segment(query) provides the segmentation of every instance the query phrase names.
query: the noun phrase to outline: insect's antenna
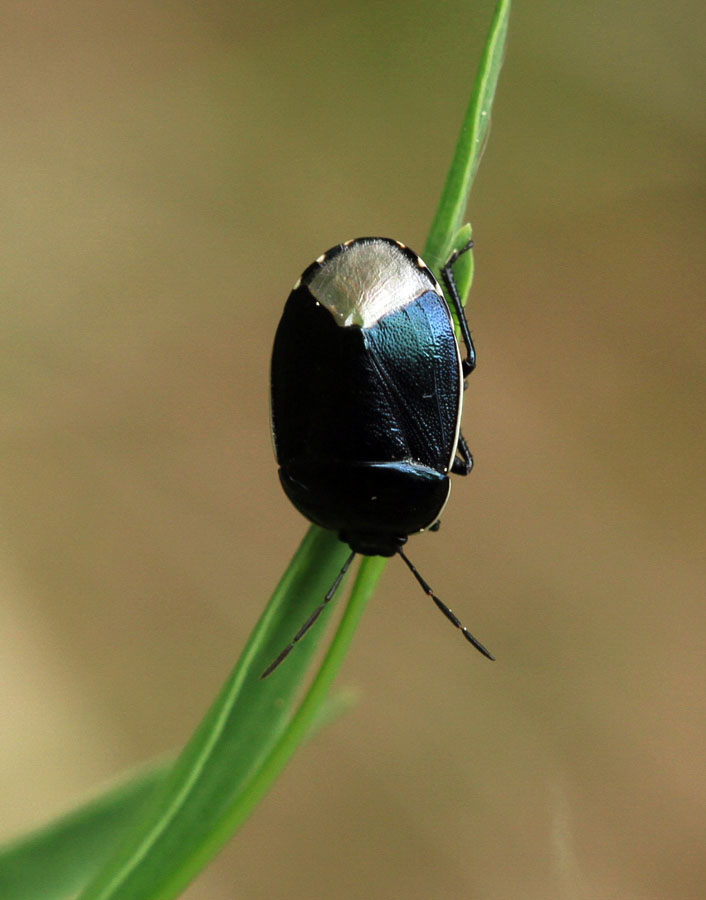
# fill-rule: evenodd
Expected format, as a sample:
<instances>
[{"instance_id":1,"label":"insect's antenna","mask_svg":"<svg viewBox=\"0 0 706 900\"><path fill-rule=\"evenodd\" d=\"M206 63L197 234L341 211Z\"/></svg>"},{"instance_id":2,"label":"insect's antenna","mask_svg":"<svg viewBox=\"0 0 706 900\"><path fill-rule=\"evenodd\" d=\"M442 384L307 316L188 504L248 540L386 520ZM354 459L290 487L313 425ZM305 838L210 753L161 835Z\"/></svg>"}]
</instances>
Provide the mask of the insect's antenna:
<instances>
[{"instance_id":1,"label":"insect's antenna","mask_svg":"<svg viewBox=\"0 0 706 900\"><path fill-rule=\"evenodd\" d=\"M402 550L398 548L397 552L410 570L424 591L428 594L439 609L456 627L460 629L465 638L480 652L490 660L495 660L495 657L470 632L460 621L450 608L443 603L433 592L430 587L421 576L415 567L406 556Z\"/></svg>"},{"instance_id":2,"label":"insect's antenna","mask_svg":"<svg viewBox=\"0 0 706 900\"><path fill-rule=\"evenodd\" d=\"M355 550L349 556L341 569L331 587L325 596L322 602L306 620L294 636L291 642L286 646L283 649L275 659L265 670L260 677L262 679L266 678L280 665L296 645L314 624L322 613L326 606L331 600L339 587L355 556Z\"/></svg>"}]
</instances>

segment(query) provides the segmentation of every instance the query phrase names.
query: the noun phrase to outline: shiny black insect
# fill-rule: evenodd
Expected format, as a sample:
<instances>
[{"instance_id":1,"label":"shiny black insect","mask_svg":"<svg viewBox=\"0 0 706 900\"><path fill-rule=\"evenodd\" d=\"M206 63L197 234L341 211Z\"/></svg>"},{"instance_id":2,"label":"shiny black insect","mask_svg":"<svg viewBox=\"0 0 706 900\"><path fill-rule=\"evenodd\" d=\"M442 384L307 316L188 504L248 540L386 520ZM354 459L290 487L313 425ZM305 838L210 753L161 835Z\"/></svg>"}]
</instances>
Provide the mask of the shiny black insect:
<instances>
[{"instance_id":1,"label":"shiny black insect","mask_svg":"<svg viewBox=\"0 0 706 900\"><path fill-rule=\"evenodd\" d=\"M275 337L271 373L272 430L281 483L292 504L312 522L336 532L352 551L327 595L261 677L271 674L312 626L334 594L356 554L400 556L433 602L478 650L490 659L494 658L434 593L402 550L410 534L436 528L450 492L450 473L468 475L474 462L459 428L465 379L475 368L475 351L451 267L471 245L453 253L442 270L442 278L458 318L466 354L462 360L451 314L439 284L422 259L400 242L383 238L361 238L333 247L309 266L291 290Z\"/></svg>"}]
</instances>

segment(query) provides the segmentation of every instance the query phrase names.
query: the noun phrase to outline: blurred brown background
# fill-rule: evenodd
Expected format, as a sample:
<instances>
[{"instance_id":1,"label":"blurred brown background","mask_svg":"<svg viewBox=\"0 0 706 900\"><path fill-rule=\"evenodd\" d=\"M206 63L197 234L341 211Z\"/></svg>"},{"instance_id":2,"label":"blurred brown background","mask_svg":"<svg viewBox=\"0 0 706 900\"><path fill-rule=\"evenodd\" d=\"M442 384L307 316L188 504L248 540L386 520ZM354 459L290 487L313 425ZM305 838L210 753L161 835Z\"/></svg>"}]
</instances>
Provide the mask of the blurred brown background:
<instances>
[{"instance_id":1,"label":"blurred brown background","mask_svg":"<svg viewBox=\"0 0 706 900\"><path fill-rule=\"evenodd\" d=\"M492 666L470 651L427 601L400 564L391 564L360 630L340 682L360 692L358 706L303 750L238 837L185 895L190 900L295 900L312 897L509 900L705 897L703 413L704 363L704 14L701 2L599 2L588 4L516 4L490 141L469 210L477 242L477 275L469 307L480 360L466 397L465 429L478 465L470 480L457 482L440 534L413 540L410 553L424 575L499 657ZM363 234L389 234L421 249L447 167L492 8L492 2L136 2L10 3L0 4L2 55L0 269L3 352L1 457L0 816L3 837L65 810L124 769L185 741L228 671L306 527L279 489L268 432L268 364L273 332L291 284L311 259L336 242Z\"/></svg>"}]
</instances>

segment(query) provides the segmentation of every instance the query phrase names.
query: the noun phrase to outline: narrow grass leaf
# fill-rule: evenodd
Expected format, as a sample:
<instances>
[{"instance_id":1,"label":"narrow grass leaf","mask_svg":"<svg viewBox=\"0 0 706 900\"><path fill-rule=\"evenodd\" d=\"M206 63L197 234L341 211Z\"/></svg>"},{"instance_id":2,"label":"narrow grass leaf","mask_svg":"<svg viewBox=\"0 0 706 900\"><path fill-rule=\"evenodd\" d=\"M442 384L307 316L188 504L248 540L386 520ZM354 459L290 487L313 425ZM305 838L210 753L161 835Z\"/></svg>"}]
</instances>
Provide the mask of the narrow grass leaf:
<instances>
[{"instance_id":1,"label":"narrow grass leaf","mask_svg":"<svg viewBox=\"0 0 706 900\"><path fill-rule=\"evenodd\" d=\"M504 55L510 9L510 0L500 0L497 4L477 73L475 81L440 201L423 254L425 260L437 273L454 248L454 239L462 225L469 193L485 146L489 129L491 109Z\"/></svg>"},{"instance_id":2,"label":"narrow grass leaf","mask_svg":"<svg viewBox=\"0 0 706 900\"><path fill-rule=\"evenodd\" d=\"M44 827L5 845L0 850L0 899L5 900L56 900L75 895L100 868L144 812L151 796L168 771L171 762L160 762L67 814L56 819Z\"/></svg>"},{"instance_id":3,"label":"narrow grass leaf","mask_svg":"<svg viewBox=\"0 0 706 900\"><path fill-rule=\"evenodd\" d=\"M121 900L155 900L178 895L178 891L220 848L241 818L237 811L240 798L246 793L286 729L317 644L325 632L325 622L317 627L278 670L265 680L259 679L266 666L291 639L315 602L319 603L350 551L333 534L317 528L311 528L259 621L238 662L216 700L154 796L145 819L120 850L81 895L86 900L117 898Z\"/></svg>"}]
</instances>

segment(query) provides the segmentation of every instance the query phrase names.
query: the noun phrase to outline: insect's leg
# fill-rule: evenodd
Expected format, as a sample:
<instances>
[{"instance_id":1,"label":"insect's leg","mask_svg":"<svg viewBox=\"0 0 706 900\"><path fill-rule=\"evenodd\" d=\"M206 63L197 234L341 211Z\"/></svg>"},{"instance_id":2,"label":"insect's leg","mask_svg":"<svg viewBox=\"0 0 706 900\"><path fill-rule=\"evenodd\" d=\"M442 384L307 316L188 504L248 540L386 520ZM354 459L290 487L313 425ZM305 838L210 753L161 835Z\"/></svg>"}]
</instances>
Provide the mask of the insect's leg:
<instances>
[{"instance_id":1,"label":"insect's leg","mask_svg":"<svg viewBox=\"0 0 706 900\"><path fill-rule=\"evenodd\" d=\"M463 304L461 300L452 267L462 254L470 251L475 244L471 239L463 248L454 251L441 269L442 279L450 297L459 321L462 337L466 350L466 359L462 360L462 367L464 379L474 370L476 364L476 353L467 321Z\"/></svg>"},{"instance_id":2,"label":"insect's leg","mask_svg":"<svg viewBox=\"0 0 706 900\"><path fill-rule=\"evenodd\" d=\"M459 434L458 443L456 452L457 454L452 463L451 472L458 475L467 476L471 471L473 467L473 457L461 432Z\"/></svg>"},{"instance_id":3,"label":"insect's leg","mask_svg":"<svg viewBox=\"0 0 706 900\"><path fill-rule=\"evenodd\" d=\"M355 555L354 550L349 556L338 574L334 582L321 603L306 620L294 636L291 642L286 646L282 650L275 659L265 670L260 677L262 679L266 678L280 665L293 649L295 645L308 631L314 624L335 594Z\"/></svg>"}]
</instances>

